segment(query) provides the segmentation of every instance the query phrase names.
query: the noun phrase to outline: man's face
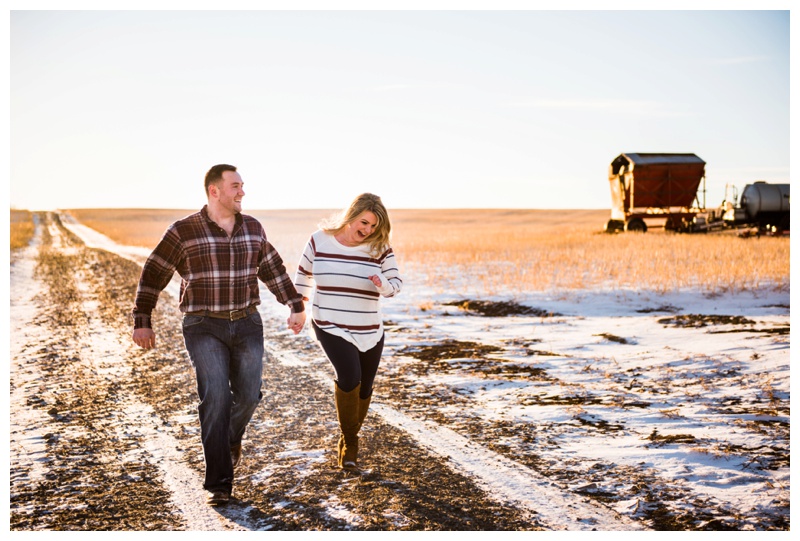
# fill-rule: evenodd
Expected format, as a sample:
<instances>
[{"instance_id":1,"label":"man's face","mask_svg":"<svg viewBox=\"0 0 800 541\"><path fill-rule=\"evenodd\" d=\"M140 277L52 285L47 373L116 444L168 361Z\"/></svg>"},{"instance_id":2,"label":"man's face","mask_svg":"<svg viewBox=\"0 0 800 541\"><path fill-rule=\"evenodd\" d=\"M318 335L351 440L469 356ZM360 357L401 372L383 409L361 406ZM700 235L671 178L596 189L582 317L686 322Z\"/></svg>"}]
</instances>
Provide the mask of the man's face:
<instances>
[{"instance_id":1,"label":"man's face","mask_svg":"<svg viewBox=\"0 0 800 541\"><path fill-rule=\"evenodd\" d=\"M245 194L243 190L243 182L241 177L238 172L226 171L222 175L222 181L213 186L216 189L212 191L212 196L216 197L220 206L231 213L236 213L241 212L242 208L241 201Z\"/></svg>"}]
</instances>

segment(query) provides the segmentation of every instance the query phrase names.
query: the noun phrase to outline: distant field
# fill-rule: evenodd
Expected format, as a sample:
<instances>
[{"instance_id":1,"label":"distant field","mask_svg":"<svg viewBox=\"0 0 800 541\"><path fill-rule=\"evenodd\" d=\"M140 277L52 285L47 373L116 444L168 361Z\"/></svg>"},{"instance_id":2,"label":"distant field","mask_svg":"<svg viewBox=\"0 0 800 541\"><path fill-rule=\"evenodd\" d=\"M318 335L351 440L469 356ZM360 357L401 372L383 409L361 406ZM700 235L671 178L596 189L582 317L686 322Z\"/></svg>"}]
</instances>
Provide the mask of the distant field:
<instances>
[{"instance_id":1,"label":"distant field","mask_svg":"<svg viewBox=\"0 0 800 541\"><path fill-rule=\"evenodd\" d=\"M643 289L665 292L685 288L698 288L708 293L766 287L789 290L789 238L741 238L731 235L684 235L652 230L645 234L603 234L602 229L610 213L606 210L401 210L390 210L393 228L393 245L403 270L440 291L462 291L466 285L485 294L512 294L516 292L609 287ZM154 247L169 224L194 210L157 210L79 209L70 211L78 220L123 244ZM317 210L248 211L263 223L269 239L278 248L292 273L308 237L322 220L334 211Z\"/></svg>"},{"instance_id":2,"label":"distant field","mask_svg":"<svg viewBox=\"0 0 800 541\"><path fill-rule=\"evenodd\" d=\"M22 210L10 209L10 246L11 250L19 249L29 244L34 232L34 226L32 213L26 210Z\"/></svg>"}]
</instances>

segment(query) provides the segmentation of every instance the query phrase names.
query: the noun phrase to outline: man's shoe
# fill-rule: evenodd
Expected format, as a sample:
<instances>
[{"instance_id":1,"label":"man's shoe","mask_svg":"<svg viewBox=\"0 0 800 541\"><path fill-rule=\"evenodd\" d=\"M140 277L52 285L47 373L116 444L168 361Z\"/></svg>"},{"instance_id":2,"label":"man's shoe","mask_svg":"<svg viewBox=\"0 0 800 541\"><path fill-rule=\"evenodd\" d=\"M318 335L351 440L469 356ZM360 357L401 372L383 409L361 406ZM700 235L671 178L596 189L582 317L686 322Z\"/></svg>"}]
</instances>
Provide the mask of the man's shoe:
<instances>
[{"instance_id":1,"label":"man's shoe","mask_svg":"<svg viewBox=\"0 0 800 541\"><path fill-rule=\"evenodd\" d=\"M240 462L242 457L242 446L240 442L239 444L231 445L231 456L233 468L236 468Z\"/></svg>"},{"instance_id":2,"label":"man's shoe","mask_svg":"<svg viewBox=\"0 0 800 541\"><path fill-rule=\"evenodd\" d=\"M210 491L207 498L207 503L212 506L217 506L224 505L228 503L230 499L230 494L225 491L217 490L219 491Z\"/></svg>"}]
</instances>

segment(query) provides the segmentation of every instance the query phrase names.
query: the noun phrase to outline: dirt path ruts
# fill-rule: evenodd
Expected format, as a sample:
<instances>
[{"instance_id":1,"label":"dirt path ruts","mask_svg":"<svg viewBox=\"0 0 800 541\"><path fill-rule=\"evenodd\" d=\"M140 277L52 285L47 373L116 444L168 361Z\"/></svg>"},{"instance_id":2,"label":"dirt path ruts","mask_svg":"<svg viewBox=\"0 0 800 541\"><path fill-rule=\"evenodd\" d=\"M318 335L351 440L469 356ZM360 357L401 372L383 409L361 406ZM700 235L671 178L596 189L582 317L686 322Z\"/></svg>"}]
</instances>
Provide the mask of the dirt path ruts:
<instances>
[{"instance_id":1,"label":"dirt path ruts","mask_svg":"<svg viewBox=\"0 0 800 541\"><path fill-rule=\"evenodd\" d=\"M39 244L19 254L12 269L12 311L14 315L11 381L12 402L10 519L11 530L191 530L214 529L332 530L351 529L410 530L519 530L543 528L530 514L491 500L468 479L451 471L441 460L416 445L407 435L375 418L364 428L361 459L367 471L361 476L352 476L332 468L335 427L331 388L325 388L309 367L288 367L269 359L264 370L264 398L246 435L246 460L237 472L234 500L226 509L208 510L200 486L203 465L197 426L194 379L183 349L179 315L172 299L162 299L158 310L159 348L151 352L136 351L130 346L128 313L139 272L136 264L103 251L86 249L53 221L38 228Z\"/></svg>"},{"instance_id":2,"label":"dirt path ruts","mask_svg":"<svg viewBox=\"0 0 800 541\"><path fill-rule=\"evenodd\" d=\"M117 377L113 359L102 357L100 341L108 338L103 332L89 331L99 318L92 309L93 299L83 278L89 255L51 222L37 227L39 244L28 249L12 268L11 308L14 315L11 378L11 488L10 492L11 528L37 530L176 529L181 523L168 507L155 504L166 500L169 495L158 481L158 468L149 460L142 457L143 442L135 427L127 424L123 404L130 384ZM149 513L138 512L139 502L152 502ZM28 453L31 443L36 447L35 459Z\"/></svg>"}]
</instances>

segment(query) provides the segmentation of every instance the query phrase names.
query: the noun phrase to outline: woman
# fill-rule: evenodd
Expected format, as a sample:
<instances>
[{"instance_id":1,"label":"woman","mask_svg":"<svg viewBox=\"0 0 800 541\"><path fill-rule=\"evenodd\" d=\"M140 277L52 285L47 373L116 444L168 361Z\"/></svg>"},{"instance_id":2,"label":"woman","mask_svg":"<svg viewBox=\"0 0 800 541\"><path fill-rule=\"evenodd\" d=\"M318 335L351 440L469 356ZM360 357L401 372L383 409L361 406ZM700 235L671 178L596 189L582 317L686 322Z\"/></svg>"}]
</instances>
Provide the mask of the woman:
<instances>
[{"instance_id":1,"label":"woman","mask_svg":"<svg viewBox=\"0 0 800 541\"><path fill-rule=\"evenodd\" d=\"M315 334L335 371L335 403L341 432L338 444L338 466L344 469L357 469L358 433L367 413L384 344L384 333L379 301L381 296L392 297L400 291L402 282L389 241L391 227L387 211L378 196L366 193L358 196L338 218L323 224L311 237L299 262L294 284L307 302L313 290L312 323Z\"/></svg>"}]
</instances>

